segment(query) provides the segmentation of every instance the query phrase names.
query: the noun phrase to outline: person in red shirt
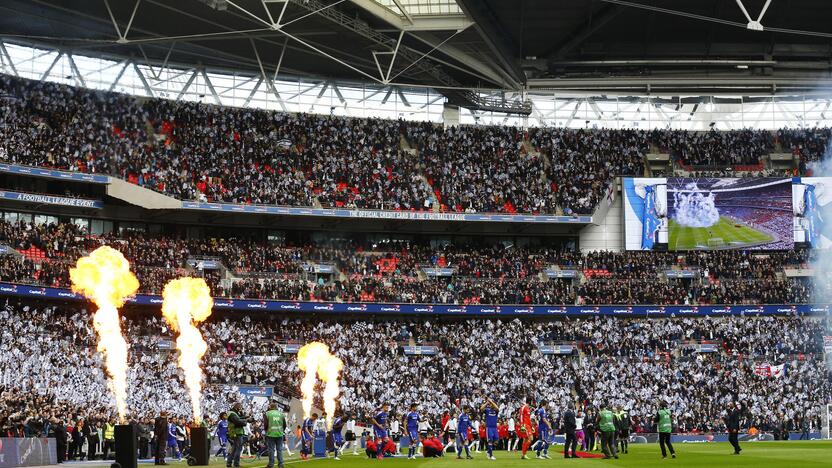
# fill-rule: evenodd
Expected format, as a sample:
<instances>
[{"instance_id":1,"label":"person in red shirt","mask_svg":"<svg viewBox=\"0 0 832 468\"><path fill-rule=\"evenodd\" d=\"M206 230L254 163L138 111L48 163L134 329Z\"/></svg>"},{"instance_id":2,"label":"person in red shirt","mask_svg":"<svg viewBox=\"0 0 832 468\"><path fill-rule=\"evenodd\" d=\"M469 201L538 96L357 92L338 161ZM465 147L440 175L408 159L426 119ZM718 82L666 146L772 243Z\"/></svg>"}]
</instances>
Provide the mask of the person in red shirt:
<instances>
[{"instance_id":1,"label":"person in red shirt","mask_svg":"<svg viewBox=\"0 0 832 468\"><path fill-rule=\"evenodd\" d=\"M521 459L528 459L527 453L533 439L534 435L531 417L531 409L530 405L534 402L532 398L528 397L525 403L520 407L519 414L519 431L518 435L522 440L522 454Z\"/></svg>"},{"instance_id":2,"label":"person in red shirt","mask_svg":"<svg viewBox=\"0 0 832 468\"><path fill-rule=\"evenodd\" d=\"M440 429L442 429L446 427L447 423L450 418L450 413L447 409L443 413L441 420L441 424ZM448 444L448 438L449 436L447 432L443 432L442 436L444 444Z\"/></svg>"},{"instance_id":3,"label":"person in red shirt","mask_svg":"<svg viewBox=\"0 0 832 468\"><path fill-rule=\"evenodd\" d=\"M391 439L386 439L383 448L383 453L385 457L391 457L396 455L397 450L396 443Z\"/></svg>"},{"instance_id":4,"label":"person in red shirt","mask_svg":"<svg viewBox=\"0 0 832 468\"><path fill-rule=\"evenodd\" d=\"M423 456L426 458L435 458L443 456L444 452L444 447L442 443L435 435L434 431L429 431L426 438L422 440L423 446Z\"/></svg>"},{"instance_id":5,"label":"person in red shirt","mask_svg":"<svg viewBox=\"0 0 832 468\"><path fill-rule=\"evenodd\" d=\"M373 439L372 438L368 438L366 442L366 453L369 459L370 458L376 458L378 453L377 449L377 445Z\"/></svg>"},{"instance_id":6,"label":"person in red shirt","mask_svg":"<svg viewBox=\"0 0 832 468\"><path fill-rule=\"evenodd\" d=\"M501 421L498 425L498 436L500 440L500 447L508 451L509 435L508 426L505 421Z\"/></svg>"}]
</instances>

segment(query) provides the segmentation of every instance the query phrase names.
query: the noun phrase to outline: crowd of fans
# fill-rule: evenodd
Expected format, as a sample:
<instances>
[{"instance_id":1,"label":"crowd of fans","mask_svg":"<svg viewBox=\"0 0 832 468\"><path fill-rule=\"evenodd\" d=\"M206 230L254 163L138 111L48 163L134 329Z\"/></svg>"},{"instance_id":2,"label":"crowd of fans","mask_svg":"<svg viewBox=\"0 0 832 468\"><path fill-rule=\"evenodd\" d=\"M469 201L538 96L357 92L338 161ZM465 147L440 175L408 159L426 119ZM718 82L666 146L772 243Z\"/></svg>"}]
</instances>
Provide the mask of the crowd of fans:
<instances>
[{"instance_id":1,"label":"crowd of fans","mask_svg":"<svg viewBox=\"0 0 832 468\"><path fill-rule=\"evenodd\" d=\"M551 401L554 416L575 401L586 407L620 405L633 415L638 431L654 431L652 417L661 401L670 404L677 432L724 430L722 411L738 401L748 409L752 424L760 427L772 421L787 421L795 427L806 417L817 431L823 405L832 398L832 375L822 359L822 337L828 325L824 317L797 316L654 319L579 318L544 322L514 320L354 319L331 320L234 314L213 317L200 326L210 349L202 361L206 377L202 400L205 414L214 419L240 397L238 384L273 386L279 395L295 397L301 376L294 355L281 352L285 344L323 341L346 363L340 379L340 408L362 423L383 403L390 403L400 417L413 402L434 422L457 401L477 407L487 395L499 403L501 418L511 418L525 395ZM83 306L7 300L0 312L5 327L0 334L6 352L0 356L0 430L11 435L37 433L43 421L55 417L72 426L82 419L93 425L111 418L113 409L89 312ZM128 407L133 418L151 417L163 409L175 417L189 418L190 408L173 350L159 344L173 339L160 316L151 310L126 309L122 327L130 343ZM572 343L577 351L568 355L543 355L540 344ZM758 363L786 364L785 375L775 378L754 373ZM406 355L403 346L412 344L436 346L436 355ZM682 352L689 343L714 343L713 352ZM261 411L248 401L247 412Z\"/></svg>"},{"instance_id":2,"label":"crowd of fans","mask_svg":"<svg viewBox=\"0 0 832 468\"><path fill-rule=\"evenodd\" d=\"M774 132L752 130L693 132L671 130L533 129L526 131L511 127L443 127L428 123L271 112L156 99L146 99L0 75L0 94L11 96L0 103L4 119L0 132L0 160L21 164L112 175L181 199L237 203L403 210L445 210L459 212L550 213L591 214L616 175L644 175L644 156L652 150L667 151L684 166L732 167L749 171L761 171L760 157L776 150L797 154L802 168L824 155L829 137L829 129L784 129Z\"/></svg>"},{"instance_id":3,"label":"crowd of fans","mask_svg":"<svg viewBox=\"0 0 832 468\"><path fill-rule=\"evenodd\" d=\"M428 242L311 241L296 245L239 238L184 239L132 231L93 236L72 222L46 223L0 221L0 242L15 250L0 256L0 281L69 288L69 270L77 259L102 245L110 245L125 254L141 283L140 293L159 294L169 280L186 275L204 276L216 297L318 301L465 304L736 304L753 303L778 304L811 302L815 284L813 278L786 278L783 269L800 267L816 260L812 250L797 250L760 252L732 250L673 252L579 252L542 246L432 244ZM673 279L665 275L676 270L687 270L693 273L687 279ZM548 277L559 270L571 270L574 278ZM314 273L319 264L333 269L327 274ZM206 259L219 269L198 267ZM444 275L427 274L432 269L444 270Z\"/></svg>"}]
</instances>

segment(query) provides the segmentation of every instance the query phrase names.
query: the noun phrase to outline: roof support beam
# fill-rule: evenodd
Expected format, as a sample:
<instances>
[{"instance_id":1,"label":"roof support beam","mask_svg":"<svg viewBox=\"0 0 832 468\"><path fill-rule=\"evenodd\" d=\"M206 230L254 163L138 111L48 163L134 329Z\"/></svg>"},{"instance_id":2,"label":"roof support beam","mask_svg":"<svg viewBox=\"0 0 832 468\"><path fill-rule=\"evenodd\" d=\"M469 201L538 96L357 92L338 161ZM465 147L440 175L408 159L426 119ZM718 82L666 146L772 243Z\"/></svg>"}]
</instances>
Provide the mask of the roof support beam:
<instances>
[{"instance_id":1,"label":"roof support beam","mask_svg":"<svg viewBox=\"0 0 832 468\"><path fill-rule=\"evenodd\" d=\"M176 98L177 101L181 99L185 94L186 93L198 74L198 70L194 70L193 72L180 91Z\"/></svg>"},{"instance_id":2,"label":"roof support beam","mask_svg":"<svg viewBox=\"0 0 832 468\"><path fill-rule=\"evenodd\" d=\"M243 105L243 107L247 107L257 92L260 86L263 82L263 76L259 77L257 82L250 92Z\"/></svg>"},{"instance_id":3,"label":"roof support beam","mask_svg":"<svg viewBox=\"0 0 832 468\"><path fill-rule=\"evenodd\" d=\"M104 0L104 3L117 35L119 41L124 41L124 38L121 32L113 13L108 0Z\"/></svg>"},{"instance_id":4,"label":"roof support beam","mask_svg":"<svg viewBox=\"0 0 832 468\"><path fill-rule=\"evenodd\" d=\"M123 60L123 65L121 69L117 75L111 83L108 89L108 92L112 92L115 88L126 70L130 64L130 60Z\"/></svg>"},{"instance_id":5,"label":"roof support beam","mask_svg":"<svg viewBox=\"0 0 832 468\"><path fill-rule=\"evenodd\" d=\"M606 5L596 14L592 15L590 22L568 35L569 39L561 44L556 48L547 52L543 55L550 59L555 60L563 58L570 52L581 45L587 39L624 11L624 8L618 5Z\"/></svg>"},{"instance_id":6,"label":"roof support beam","mask_svg":"<svg viewBox=\"0 0 832 468\"><path fill-rule=\"evenodd\" d=\"M149 97L155 97L155 94L149 84L146 78L137 64L133 63L133 66L137 75L142 83L145 90Z\"/></svg>"},{"instance_id":7,"label":"roof support beam","mask_svg":"<svg viewBox=\"0 0 832 468\"><path fill-rule=\"evenodd\" d=\"M63 55L63 52L59 52L48 68L45 70L40 79L40 81L42 81L46 78L48 77L55 65L56 65Z\"/></svg>"},{"instance_id":8,"label":"roof support beam","mask_svg":"<svg viewBox=\"0 0 832 468\"><path fill-rule=\"evenodd\" d=\"M515 59L519 52L519 47L511 40L510 36L502 27L498 19L487 3L480 0L456 0L459 6L473 22L481 38L485 42L500 64L516 85L515 88L520 88L526 77Z\"/></svg>"},{"instance_id":9,"label":"roof support beam","mask_svg":"<svg viewBox=\"0 0 832 468\"><path fill-rule=\"evenodd\" d=\"M72 73L75 78L76 82L82 87L86 87L85 81L78 68L73 58L71 53L67 53L67 57Z\"/></svg>"},{"instance_id":10,"label":"roof support beam","mask_svg":"<svg viewBox=\"0 0 832 468\"><path fill-rule=\"evenodd\" d=\"M500 67L479 60L451 45L446 45L441 48L441 53L449 57L455 61L475 72L477 76L485 81L489 81L507 88L512 88L513 86L511 77ZM431 47L434 47L440 41L431 34L421 34L419 35L411 34L411 37ZM441 63L446 64L443 60Z\"/></svg>"},{"instance_id":11,"label":"roof support beam","mask_svg":"<svg viewBox=\"0 0 832 468\"><path fill-rule=\"evenodd\" d=\"M138 8L141 2L141 0L136 0L135 6L134 7L127 25L122 35L123 40L124 39L125 41L130 30Z\"/></svg>"},{"instance_id":12,"label":"roof support beam","mask_svg":"<svg viewBox=\"0 0 832 468\"><path fill-rule=\"evenodd\" d=\"M273 81L268 79L265 73L265 69L264 67L254 40L254 39L249 38L250 43L254 53L260 70L260 74L263 80L265 80L267 87L274 95L277 99L277 101L283 111L286 112L287 110L285 103L274 85Z\"/></svg>"},{"instance_id":13,"label":"roof support beam","mask_svg":"<svg viewBox=\"0 0 832 468\"><path fill-rule=\"evenodd\" d=\"M213 97L217 105L223 105L220 97L217 93L206 72L204 68L201 70L201 74L205 82L206 86L209 90Z\"/></svg>"},{"instance_id":14,"label":"roof support beam","mask_svg":"<svg viewBox=\"0 0 832 468\"><path fill-rule=\"evenodd\" d=\"M19 76L16 68L6 48L4 43L0 40L0 53L5 58L5 62L8 67L12 71L14 76Z\"/></svg>"}]
</instances>

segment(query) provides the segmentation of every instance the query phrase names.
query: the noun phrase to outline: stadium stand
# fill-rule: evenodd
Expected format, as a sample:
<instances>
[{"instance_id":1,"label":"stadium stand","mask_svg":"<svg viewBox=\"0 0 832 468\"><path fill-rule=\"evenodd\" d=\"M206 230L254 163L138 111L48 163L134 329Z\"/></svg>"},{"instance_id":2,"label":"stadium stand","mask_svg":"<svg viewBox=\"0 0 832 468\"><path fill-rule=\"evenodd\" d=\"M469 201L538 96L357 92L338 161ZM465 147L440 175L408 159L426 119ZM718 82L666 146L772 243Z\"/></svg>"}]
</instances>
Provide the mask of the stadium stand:
<instances>
[{"instance_id":1,"label":"stadium stand","mask_svg":"<svg viewBox=\"0 0 832 468\"><path fill-rule=\"evenodd\" d=\"M11 246L20 256L3 255L0 267L2 281L69 288L68 268L75 260L102 245L114 245L131 261L145 293L159 294L167 281L189 272L205 275L216 297L326 301L474 304L768 304L807 303L812 296L812 281L800 278L784 278L784 267L804 265L816 254L809 250L759 252L755 253L730 250L678 253L638 252L592 252L583 254L554 248L540 248L455 246L433 247L415 242L401 245L366 242L306 243L295 247L235 238L188 240L131 232L94 237L70 222L44 224L0 222L0 243ZM225 273L206 270L198 273L187 260L206 257L217 259ZM319 263L336 266L330 278L312 278L304 274L309 266ZM673 268L697 271L696 279L684 280L661 278L665 271ZM547 278L545 271L551 268L578 270L575 279ZM450 268L452 275L445 277L426 277L424 268L438 267Z\"/></svg>"},{"instance_id":2,"label":"stadium stand","mask_svg":"<svg viewBox=\"0 0 832 468\"><path fill-rule=\"evenodd\" d=\"M832 397L831 375L821 359L824 319L808 317L739 317L633 320L598 318L542 322L483 320L434 321L428 318L415 320L384 319L324 321L236 314L213 319L202 328L210 347L205 363L209 383L204 398L207 414L217 415L235 391L226 385L248 384L273 386L291 393L300 376L294 359L280 359L281 344L319 340L329 344L346 364L342 380L341 406L363 422L380 401L389 401L400 415L412 401L422 401L422 408L434 423L457 397L473 404L481 403L479 390L487 387L503 406L503 415L514 409L529 386L535 386L561 409L575 398L587 405L609 400L630 407L639 432L653 431L651 417L658 403L653 392L658 387L665 389L664 398L672 405L680 433L722 430L721 409L730 402L742 401L751 407L758 427L773 425L783 413L791 427L798 428L803 418L811 419L814 428L819 426L818 404ZM90 317L80 306L7 301L0 313L5 324L3 339L8 351L0 357L3 412L0 416L2 432L38 435L44 430L44 420L55 414L73 422L83 418L91 423L110 416L109 394L101 376ZM128 311L125 328L132 340L129 407L136 418L144 418L164 409L177 416L187 417L179 402L186 395L173 354L159 347L159 341L171 339L160 318L141 311ZM755 364L762 362L790 362L788 371L777 386L754 374ZM542 356L537 346L552 342L575 343L575 355ZM407 356L401 347L410 343L437 345L436 356ZM688 345L705 341L718 345L713 353L690 352ZM379 348L371 360L366 359L366 345L371 342ZM611 380L600 381L594 377L600 368Z\"/></svg>"},{"instance_id":3,"label":"stadium stand","mask_svg":"<svg viewBox=\"0 0 832 468\"><path fill-rule=\"evenodd\" d=\"M667 151L684 167L699 165L714 167L733 166L737 174L762 172L761 158L779 144L799 156L803 168L823 155L829 135L826 129L779 130L776 134L766 131L700 132L672 131L537 129L526 132L510 127L443 127L427 123L371 119L357 119L230 108L157 99L141 100L128 96L4 76L0 76L0 92L17 99L0 101L6 120L0 131L5 143L0 159L12 163L90 173L109 174L181 199L253 204L365 208L399 210L432 210L436 201L440 210L455 212L546 213L591 214L615 176L644 174L644 155L654 146ZM415 152L406 150L403 139L415 148Z\"/></svg>"}]
</instances>

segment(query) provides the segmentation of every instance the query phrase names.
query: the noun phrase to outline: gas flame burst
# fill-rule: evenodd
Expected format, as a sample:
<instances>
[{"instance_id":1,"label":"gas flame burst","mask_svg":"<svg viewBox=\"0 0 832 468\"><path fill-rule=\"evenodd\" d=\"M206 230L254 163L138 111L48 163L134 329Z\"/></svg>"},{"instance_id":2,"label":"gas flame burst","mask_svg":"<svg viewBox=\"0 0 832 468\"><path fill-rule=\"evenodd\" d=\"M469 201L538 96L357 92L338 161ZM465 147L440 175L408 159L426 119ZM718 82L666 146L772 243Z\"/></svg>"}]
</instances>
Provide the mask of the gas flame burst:
<instances>
[{"instance_id":1,"label":"gas flame burst","mask_svg":"<svg viewBox=\"0 0 832 468\"><path fill-rule=\"evenodd\" d=\"M312 342L303 346L298 353L298 365L301 371L305 372L301 385L301 390L303 398L302 403L305 418L308 418L312 407L314 395L314 388L317 376L325 385L323 394L324 408L327 414L327 427L331 428L336 408L336 400L339 395L339 374L343 367L342 360L330 353L328 346L319 342Z\"/></svg>"},{"instance_id":2,"label":"gas flame burst","mask_svg":"<svg viewBox=\"0 0 832 468\"><path fill-rule=\"evenodd\" d=\"M125 424L127 411L126 398L127 394L128 346L121 332L118 310L127 298L134 295L139 287L139 282L130 269L130 264L120 252L108 246L102 246L87 256L78 259L76 267L70 269L69 274L73 291L82 294L94 302L97 308L93 318L93 323L98 335L98 351L104 355L106 371L109 378L109 386L115 397L120 422Z\"/></svg>"},{"instance_id":3,"label":"gas flame burst","mask_svg":"<svg viewBox=\"0 0 832 468\"><path fill-rule=\"evenodd\" d=\"M200 360L207 350L207 345L196 325L209 317L212 311L213 303L209 288L204 279L185 277L170 281L164 286L162 312L164 317L173 330L179 333L176 340L176 345L179 352L179 365L185 376L185 381L191 400L194 422L199 425L202 421L201 404L201 390L203 374L199 364Z\"/></svg>"}]
</instances>

